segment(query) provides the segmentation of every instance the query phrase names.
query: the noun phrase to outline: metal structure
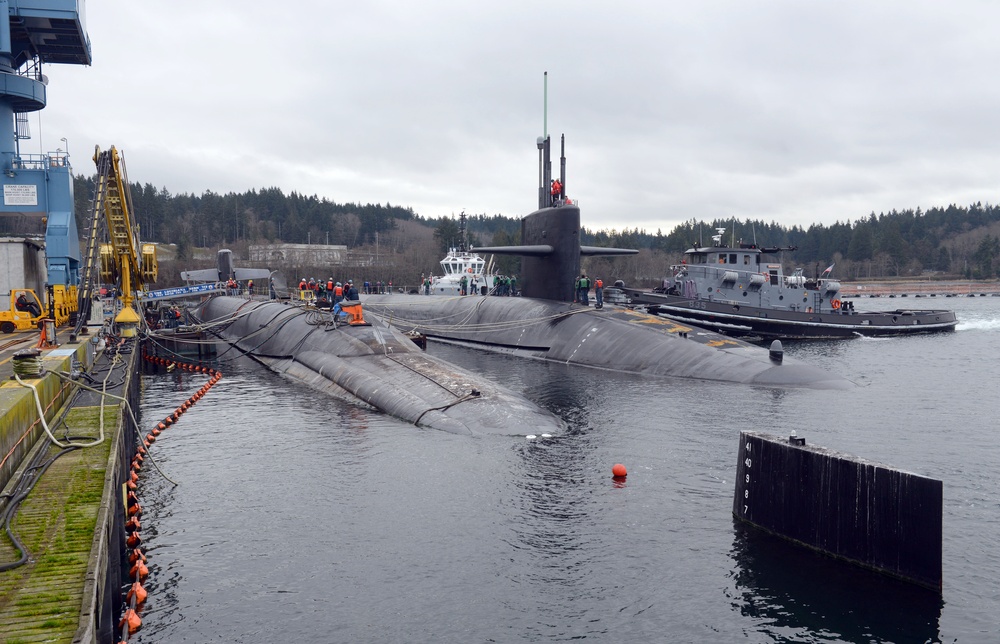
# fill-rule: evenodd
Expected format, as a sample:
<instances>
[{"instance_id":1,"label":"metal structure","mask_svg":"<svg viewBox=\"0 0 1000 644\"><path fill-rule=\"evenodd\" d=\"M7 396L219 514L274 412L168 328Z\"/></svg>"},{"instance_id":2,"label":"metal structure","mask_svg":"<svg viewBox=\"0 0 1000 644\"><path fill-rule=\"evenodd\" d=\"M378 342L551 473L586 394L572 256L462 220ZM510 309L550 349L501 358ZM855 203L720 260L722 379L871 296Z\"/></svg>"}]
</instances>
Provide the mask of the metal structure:
<instances>
[{"instance_id":1,"label":"metal structure","mask_svg":"<svg viewBox=\"0 0 1000 644\"><path fill-rule=\"evenodd\" d=\"M137 291L145 291L147 285L157 281L158 268L154 244L141 244L124 163L116 148L112 147L103 153L98 146L93 156L97 171L93 209L90 217L81 293L81 309L91 303L97 284L97 276L102 283L114 286L122 303L121 311L115 319L119 324L137 324L140 318L133 307ZM81 315L74 333L78 333L87 315ZM107 242L101 243L102 232L106 232Z\"/></svg>"},{"instance_id":2,"label":"metal structure","mask_svg":"<svg viewBox=\"0 0 1000 644\"><path fill-rule=\"evenodd\" d=\"M79 282L80 249L74 214L73 185L68 150L58 149L54 152L31 154L22 153L20 141L30 138L28 114L42 110L46 105L47 78L42 72L42 64L91 65L91 45L83 23L82 2L70 0L0 0L6 19L0 19L0 186L4 195L0 207L0 217L44 219L47 265L47 284L74 288Z\"/></svg>"}]
</instances>

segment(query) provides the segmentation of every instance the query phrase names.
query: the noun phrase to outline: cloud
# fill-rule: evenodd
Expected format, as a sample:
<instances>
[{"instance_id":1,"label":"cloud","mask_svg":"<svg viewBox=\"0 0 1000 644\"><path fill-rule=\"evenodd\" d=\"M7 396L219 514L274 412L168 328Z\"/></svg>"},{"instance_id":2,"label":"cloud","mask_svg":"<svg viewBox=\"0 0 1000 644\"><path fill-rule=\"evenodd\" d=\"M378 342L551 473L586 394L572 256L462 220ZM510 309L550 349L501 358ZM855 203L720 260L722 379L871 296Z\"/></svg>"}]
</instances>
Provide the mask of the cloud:
<instances>
[{"instance_id":1,"label":"cloud","mask_svg":"<svg viewBox=\"0 0 1000 644\"><path fill-rule=\"evenodd\" d=\"M855 220L872 211L996 201L999 90L990 81L1000 49L992 29L1000 17L1000 5L966 0L951 2L830 3L709 1L697 3L619 2L591 7L569 2L536 3L380 2L297 2L285 6L255 1L140 3L117 1L88 4L87 24L95 52L92 68L49 65L49 105L40 118L42 140L26 144L52 150L67 136L76 172L89 173L92 147L116 145L127 154L130 179L180 192L237 191L273 186L343 202L391 202L432 218L461 211L522 216L535 208L538 171L535 141L543 130L543 71L549 71L548 133L567 136L568 193L580 201L586 227L668 229L689 218L750 217L792 226Z\"/></svg>"}]
</instances>

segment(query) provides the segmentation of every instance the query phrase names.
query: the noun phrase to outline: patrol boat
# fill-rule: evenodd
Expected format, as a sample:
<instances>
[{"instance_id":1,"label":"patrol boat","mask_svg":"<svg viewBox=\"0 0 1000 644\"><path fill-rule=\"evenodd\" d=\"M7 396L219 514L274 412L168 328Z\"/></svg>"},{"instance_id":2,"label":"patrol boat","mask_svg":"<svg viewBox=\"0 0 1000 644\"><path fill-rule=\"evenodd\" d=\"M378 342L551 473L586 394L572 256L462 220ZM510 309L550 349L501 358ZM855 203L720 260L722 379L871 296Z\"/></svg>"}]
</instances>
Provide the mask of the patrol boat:
<instances>
[{"instance_id":1,"label":"patrol boat","mask_svg":"<svg viewBox=\"0 0 1000 644\"><path fill-rule=\"evenodd\" d=\"M634 305L641 306L651 313L711 329L730 336L755 336L764 339L821 339L863 336L891 336L954 330L958 319L953 311L940 310L897 309L889 311L857 312L852 302L841 299L841 283L832 277L832 265L817 278L807 278L799 267L790 275L784 275L780 261L769 261L764 257L797 248L767 248L741 243L736 247L729 247L723 241L725 229L718 228L711 247L694 247L685 252L681 264L671 266L672 276L664 281L663 286L652 290L624 289Z\"/></svg>"},{"instance_id":2,"label":"patrol boat","mask_svg":"<svg viewBox=\"0 0 1000 644\"><path fill-rule=\"evenodd\" d=\"M499 276L493 273L492 260L489 264L477 253L466 249L466 216L463 211L460 216L459 231L459 246L450 248L447 254L441 261L442 276L432 276L429 291L430 295L462 295L462 277L466 279L466 294L488 295L497 284Z\"/></svg>"}]
</instances>

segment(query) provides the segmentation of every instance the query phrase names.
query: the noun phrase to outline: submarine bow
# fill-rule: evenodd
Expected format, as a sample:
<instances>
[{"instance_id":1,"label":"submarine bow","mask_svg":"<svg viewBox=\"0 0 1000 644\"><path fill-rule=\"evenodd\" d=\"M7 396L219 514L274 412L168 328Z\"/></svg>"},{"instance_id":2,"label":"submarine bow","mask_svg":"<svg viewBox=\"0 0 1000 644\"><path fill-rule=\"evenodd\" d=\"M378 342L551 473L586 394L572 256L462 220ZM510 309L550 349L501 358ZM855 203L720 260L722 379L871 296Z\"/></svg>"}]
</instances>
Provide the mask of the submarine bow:
<instances>
[{"instance_id":1,"label":"submarine bow","mask_svg":"<svg viewBox=\"0 0 1000 644\"><path fill-rule=\"evenodd\" d=\"M332 315L278 302L257 302L238 297L218 296L205 301L194 313L204 324L212 324L217 335L243 353L274 371L336 397L366 404L415 425L467 435L499 434L516 435L560 432L564 426L560 419L521 396L484 378L426 354L404 335L375 321L367 325L334 324Z\"/></svg>"}]
</instances>

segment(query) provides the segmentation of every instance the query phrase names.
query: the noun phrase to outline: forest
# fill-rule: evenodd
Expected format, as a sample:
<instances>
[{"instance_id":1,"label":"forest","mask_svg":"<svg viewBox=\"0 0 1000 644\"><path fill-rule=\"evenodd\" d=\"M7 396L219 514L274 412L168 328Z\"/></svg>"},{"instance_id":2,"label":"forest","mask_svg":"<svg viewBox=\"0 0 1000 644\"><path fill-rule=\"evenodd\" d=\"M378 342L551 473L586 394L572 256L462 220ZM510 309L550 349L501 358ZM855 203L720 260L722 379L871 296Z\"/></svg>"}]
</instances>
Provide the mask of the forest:
<instances>
[{"instance_id":1,"label":"forest","mask_svg":"<svg viewBox=\"0 0 1000 644\"><path fill-rule=\"evenodd\" d=\"M804 267L809 275L834 263L836 276L844 281L893 278L950 279L994 279L1000 275L1000 206L979 203L874 214L831 224L787 227L758 220L700 220L695 216L668 232L637 229L616 231L582 229L581 242L587 245L638 249L639 255L615 258L584 258L584 270L607 281L621 278L638 287L657 284L688 247L710 244L716 228L725 228L726 242L740 241L766 246L796 247L781 255L788 268ZM420 274L439 274L438 262L449 247L459 245L459 222L456 214L427 218L402 205L341 203L271 187L239 193L171 194L167 189L133 182L129 187L142 240L168 246L174 252L164 254L162 275L167 285L178 282L181 269L211 264L210 254L196 249L232 248L237 258L247 259L250 244L290 243L343 245L365 260L350 269L372 273L361 278L390 280L398 284L417 284ZM467 239L470 246L518 244L520 235L520 216L467 214ZM95 177L75 177L76 214L81 232L92 208ZM518 258L496 257L498 272L517 274ZM284 267L296 273L327 273L331 267Z\"/></svg>"}]
</instances>

